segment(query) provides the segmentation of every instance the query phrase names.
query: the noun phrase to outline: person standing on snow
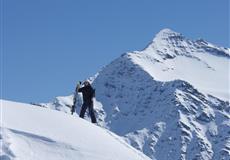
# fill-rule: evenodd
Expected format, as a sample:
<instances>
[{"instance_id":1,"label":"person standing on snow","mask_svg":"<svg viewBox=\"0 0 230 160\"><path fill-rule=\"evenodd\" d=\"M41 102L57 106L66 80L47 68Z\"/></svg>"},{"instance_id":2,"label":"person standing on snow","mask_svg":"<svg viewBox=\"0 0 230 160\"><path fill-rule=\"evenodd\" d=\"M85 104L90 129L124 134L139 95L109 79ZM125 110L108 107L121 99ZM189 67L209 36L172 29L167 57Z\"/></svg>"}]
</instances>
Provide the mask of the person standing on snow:
<instances>
[{"instance_id":1,"label":"person standing on snow","mask_svg":"<svg viewBox=\"0 0 230 160\"><path fill-rule=\"evenodd\" d=\"M81 108L80 115L78 115L82 118L84 118L85 113L87 108L88 108L91 119L92 124L93 123L96 123L96 118L94 113L93 104L93 98L95 95L95 91L92 87L89 81L85 81L83 84L83 87L80 87L80 84L78 84L76 90L77 92L81 92L83 95L83 104Z\"/></svg>"}]
</instances>

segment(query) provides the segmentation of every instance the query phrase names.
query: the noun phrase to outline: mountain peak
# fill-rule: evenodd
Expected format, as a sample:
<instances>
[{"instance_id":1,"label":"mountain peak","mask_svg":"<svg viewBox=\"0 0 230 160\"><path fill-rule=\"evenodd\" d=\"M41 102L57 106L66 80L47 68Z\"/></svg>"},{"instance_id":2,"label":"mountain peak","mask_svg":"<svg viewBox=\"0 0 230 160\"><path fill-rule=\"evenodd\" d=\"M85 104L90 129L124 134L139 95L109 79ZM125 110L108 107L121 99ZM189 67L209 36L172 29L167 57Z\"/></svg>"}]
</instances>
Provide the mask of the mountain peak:
<instances>
[{"instance_id":1,"label":"mountain peak","mask_svg":"<svg viewBox=\"0 0 230 160\"><path fill-rule=\"evenodd\" d=\"M164 28L166 29L163 29L158 33L154 39L162 39L177 38L175 37L179 38L177 37L183 38L182 34L174 31L168 28Z\"/></svg>"}]
</instances>

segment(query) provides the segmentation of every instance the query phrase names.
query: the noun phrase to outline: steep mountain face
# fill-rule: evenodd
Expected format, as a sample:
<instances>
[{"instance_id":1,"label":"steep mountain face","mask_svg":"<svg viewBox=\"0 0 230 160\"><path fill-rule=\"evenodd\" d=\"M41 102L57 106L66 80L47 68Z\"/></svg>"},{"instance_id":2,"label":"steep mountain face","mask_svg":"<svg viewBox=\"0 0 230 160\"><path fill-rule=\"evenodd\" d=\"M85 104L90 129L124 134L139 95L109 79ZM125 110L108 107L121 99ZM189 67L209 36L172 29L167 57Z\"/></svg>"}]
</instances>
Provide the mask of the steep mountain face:
<instances>
[{"instance_id":1,"label":"steep mountain face","mask_svg":"<svg viewBox=\"0 0 230 160\"><path fill-rule=\"evenodd\" d=\"M190 160L230 159L230 121L229 88L229 66L230 58L229 49L215 46L203 40L192 41L185 38L184 36L169 29L165 29L158 33L151 43L142 51L138 51L124 54L102 69L97 75L93 81L93 85L96 89L96 95L95 106L100 125L123 137L127 142L153 159L164 160L169 160L182 159Z\"/></svg>"},{"instance_id":2,"label":"steep mountain face","mask_svg":"<svg viewBox=\"0 0 230 160\"><path fill-rule=\"evenodd\" d=\"M229 101L229 90L228 80L229 76L227 67L230 59L229 52L227 49L217 47L203 40L193 41L184 38L181 34L166 29L158 33L151 44L141 52L128 53L123 55L104 68L93 82L94 87L97 89L97 99L103 106L102 110L98 113L101 120L101 125L109 129L119 135L124 137L131 145L140 150L153 159L211 159L230 158L229 144L230 140Z\"/></svg>"}]
</instances>

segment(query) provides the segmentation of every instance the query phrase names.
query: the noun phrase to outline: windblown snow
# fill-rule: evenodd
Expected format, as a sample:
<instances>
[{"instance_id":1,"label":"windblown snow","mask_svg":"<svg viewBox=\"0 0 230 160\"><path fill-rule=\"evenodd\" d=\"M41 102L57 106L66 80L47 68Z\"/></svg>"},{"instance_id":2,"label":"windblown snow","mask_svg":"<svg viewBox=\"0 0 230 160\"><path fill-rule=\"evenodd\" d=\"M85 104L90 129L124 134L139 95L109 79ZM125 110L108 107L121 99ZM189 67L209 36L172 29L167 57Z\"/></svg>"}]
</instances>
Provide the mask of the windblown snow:
<instances>
[{"instance_id":1,"label":"windblown snow","mask_svg":"<svg viewBox=\"0 0 230 160\"><path fill-rule=\"evenodd\" d=\"M1 130L0 139L1 143L0 158L2 160L76 160L125 160L129 159L142 160L150 159L130 146L120 138L107 130L101 128L79 118L57 111L25 104L1 100Z\"/></svg>"}]
</instances>

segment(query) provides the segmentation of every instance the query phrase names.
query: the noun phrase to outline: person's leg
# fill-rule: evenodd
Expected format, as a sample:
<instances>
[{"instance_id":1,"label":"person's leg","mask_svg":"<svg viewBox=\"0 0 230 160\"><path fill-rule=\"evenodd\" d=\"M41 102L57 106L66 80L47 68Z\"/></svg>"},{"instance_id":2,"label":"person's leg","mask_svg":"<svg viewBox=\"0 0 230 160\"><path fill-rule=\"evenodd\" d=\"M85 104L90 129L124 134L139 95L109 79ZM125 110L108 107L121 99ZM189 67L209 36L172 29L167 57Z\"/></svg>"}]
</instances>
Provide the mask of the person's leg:
<instances>
[{"instance_id":1,"label":"person's leg","mask_svg":"<svg viewBox=\"0 0 230 160\"><path fill-rule=\"evenodd\" d=\"M83 105L82 105L79 117L84 118L85 113L87 108L87 106L84 102Z\"/></svg>"},{"instance_id":2,"label":"person's leg","mask_svg":"<svg viewBox=\"0 0 230 160\"><path fill-rule=\"evenodd\" d=\"M92 104L90 105L89 106L89 112L91 119L92 124L93 123L97 123L96 120L95 114L94 113L93 104Z\"/></svg>"}]
</instances>

